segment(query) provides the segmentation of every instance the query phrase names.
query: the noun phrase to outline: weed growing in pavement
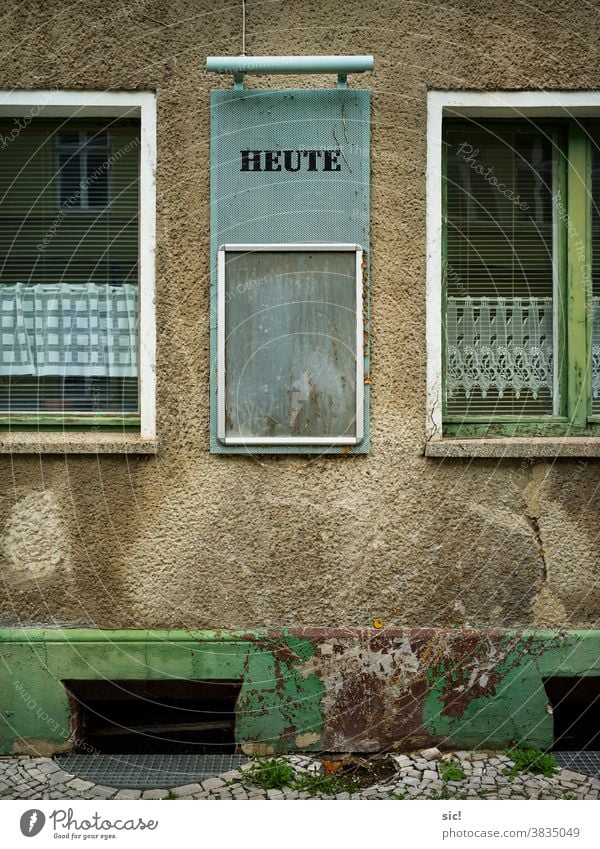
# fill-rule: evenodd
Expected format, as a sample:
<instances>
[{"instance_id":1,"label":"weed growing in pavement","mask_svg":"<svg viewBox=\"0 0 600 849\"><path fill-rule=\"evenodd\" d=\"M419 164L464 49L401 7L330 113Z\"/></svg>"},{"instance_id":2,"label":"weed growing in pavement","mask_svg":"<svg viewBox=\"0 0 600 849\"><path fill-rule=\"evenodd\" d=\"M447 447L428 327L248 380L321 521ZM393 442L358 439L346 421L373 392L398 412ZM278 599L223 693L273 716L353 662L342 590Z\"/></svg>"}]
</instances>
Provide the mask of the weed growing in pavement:
<instances>
[{"instance_id":1,"label":"weed growing in pavement","mask_svg":"<svg viewBox=\"0 0 600 849\"><path fill-rule=\"evenodd\" d=\"M358 790L357 784L337 775L329 775L311 772L303 774L296 780L293 786L295 790L308 792L312 796L320 792L327 795L331 795L344 792L351 794Z\"/></svg>"},{"instance_id":2,"label":"weed growing in pavement","mask_svg":"<svg viewBox=\"0 0 600 849\"><path fill-rule=\"evenodd\" d=\"M295 772L291 764L283 759L257 759L248 769L244 771L244 778L251 783L264 789L281 789L284 787L289 787L293 784L295 777Z\"/></svg>"},{"instance_id":3,"label":"weed growing in pavement","mask_svg":"<svg viewBox=\"0 0 600 849\"><path fill-rule=\"evenodd\" d=\"M513 778L522 773L541 774L545 777L552 777L558 768L556 758L551 754L545 753L537 749L532 750L520 749L512 749L507 751L507 755L513 762L513 766L503 770L504 774Z\"/></svg>"},{"instance_id":4,"label":"weed growing in pavement","mask_svg":"<svg viewBox=\"0 0 600 849\"><path fill-rule=\"evenodd\" d=\"M444 782L453 781L459 781L465 779L466 775L462 767L457 764L452 763L441 769L441 777Z\"/></svg>"},{"instance_id":5,"label":"weed growing in pavement","mask_svg":"<svg viewBox=\"0 0 600 849\"><path fill-rule=\"evenodd\" d=\"M432 799L437 799L446 800L450 798L450 793L448 787L444 786L439 794L437 791L433 791L430 797Z\"/></svg>"},{"instance_id":6,"label":"weed growing in pavement","mask_svg":"<svg viewBox=\"0 0 600 849\"><path fill-rule=\"evenodd\" d=\"M307 793L312 796L321 793L328 795L345 792L354 793L358 788L357 784L339 775L330 775L312 772L303 773L297 776L293 766L284 759L257 759L250 768L244 771L244 780L267 790L287 788Z\"/></svg>"}]
</instances>

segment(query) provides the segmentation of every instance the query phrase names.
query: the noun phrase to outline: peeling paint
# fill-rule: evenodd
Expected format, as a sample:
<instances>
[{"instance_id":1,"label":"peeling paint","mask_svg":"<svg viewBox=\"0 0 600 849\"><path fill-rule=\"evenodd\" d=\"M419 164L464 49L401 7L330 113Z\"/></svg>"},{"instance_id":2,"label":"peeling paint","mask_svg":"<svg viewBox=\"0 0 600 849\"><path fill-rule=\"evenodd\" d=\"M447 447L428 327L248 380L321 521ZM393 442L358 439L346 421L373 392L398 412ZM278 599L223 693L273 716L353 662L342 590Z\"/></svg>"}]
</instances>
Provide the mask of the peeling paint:
<instances>
[{"instance_id":1,"label":"peeling paint","mask_svg":"<svg viewBox=\"0 0 600 849\"><path fill-rule=\"evenodd\" d=\"M443 746L507 746L516 740L535 747L552 745L552 717L548 714L543 679L551 675L600 674L600 631L559 631L521 632L501 630L439 629L366 630L302 629L278 632L186 632L0 631L0 642L7 643L0 669L1 712L0 753L56 751L70 747L71 708L60 679L80 677L241 679L242 685L236 709L235 740L245 753L266 755L295 750L348 751L410 750L430 743Z\"/></svg>"},{"instance_id":2,"label":"peeling paint","mask_svg":"<svg viewBox=\"0 0 600 849\"><path fill-rule=\"evenodd\" d=\"M275 754L276 750L274 746L264 743L246 742L241 746L243 753L251 757L267 757Z\"/></svg>"},{"instance_id":3,"label":"peeling paint","mask_svg":"<svg viewBox=\"0 0 600 849\"><path fill-rule=\"evenodd\" d=\"M73 747L72 742L59 743L53 742L43 739L31 738L16 740L12 747L12 754L23 755L27 755L33 757L51 757L57 754L65 753L71 751Z\"/></svg>"},{"instance_id":4,"label":"peeling paint","mask_svg":"<svg viewBox=\"0 0 600 849\"><path fill-rule=\"evenodd\" d=\"M302 734L298 735L295 739L296 746L299 748L304 748L316 745L320 740L320 735L313 732L309 732Z\"/></svg>"},{"instance_id":5,"label":"peeling paint","mask_svg":"<svg viewBox=\"0 0 600 849\"><path fill-rule=\"evenodd\" d=\"M52 491L31 492L22 496L14 503L8 517L1 542L1 546L4 562L4 576L7 583L17 589L34 587L41 582L45 584L55 581L61 583L70 572L70 549L67 532L61 517L62 512L58 500Z\"/></svg>"}]
</instances>

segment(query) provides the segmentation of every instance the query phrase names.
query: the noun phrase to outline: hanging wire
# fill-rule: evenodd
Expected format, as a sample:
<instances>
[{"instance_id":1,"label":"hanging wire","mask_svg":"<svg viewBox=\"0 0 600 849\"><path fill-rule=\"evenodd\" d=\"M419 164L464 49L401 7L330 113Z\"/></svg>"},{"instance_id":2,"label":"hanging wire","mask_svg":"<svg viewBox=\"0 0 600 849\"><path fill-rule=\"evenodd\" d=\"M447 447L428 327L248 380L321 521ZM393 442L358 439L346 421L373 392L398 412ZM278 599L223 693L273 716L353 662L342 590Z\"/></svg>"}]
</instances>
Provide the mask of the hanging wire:
<instances>
[{"instance_id":1,"label":"hanging wire","mask_svg":"<svg viewBox=\"0 0 600 849\"><path fill-rule=\"evenodd\" d=\"M246 54L246 5L245 0L241 0L242 12L242 55L245 56Z\"/></svg>"}]
</instances>

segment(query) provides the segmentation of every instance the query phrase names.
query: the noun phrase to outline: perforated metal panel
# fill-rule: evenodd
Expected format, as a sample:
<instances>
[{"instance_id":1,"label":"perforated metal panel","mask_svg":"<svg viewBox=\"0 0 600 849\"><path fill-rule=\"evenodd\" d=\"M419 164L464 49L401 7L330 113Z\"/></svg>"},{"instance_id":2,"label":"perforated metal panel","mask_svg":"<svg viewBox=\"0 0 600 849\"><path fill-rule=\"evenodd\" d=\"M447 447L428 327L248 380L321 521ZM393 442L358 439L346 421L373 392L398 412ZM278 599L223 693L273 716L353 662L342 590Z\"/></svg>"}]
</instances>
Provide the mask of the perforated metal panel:
<instances>
[{"instance_id":1,"label":"perforated metal panel","mask_svg":"<svg viewBox=\"0 0 600 849\"><path fill-rule=\"evenodd\" d=\"M368 384L364 385L364 438L355 446L225 446L217 439L216 373L217 353L217 317L216 280L218 247L226 243L356 243L364 249L368 260L369 236L369 114L370 92L362 90L340 90L236 91L212 91L211 100L211 450L215 453L308 453L365 453L368 449ZM261 170L243 170L242 151L282 151L281 156L261 161ZM368 264L365 273L365 317L368 321ZM332 160L323 154L313 155L311 151L339 151ZM368 372L368 349L365 349L364 371ZM286 158L283 151L294 152Z\"/></svg>"}]
</instances>

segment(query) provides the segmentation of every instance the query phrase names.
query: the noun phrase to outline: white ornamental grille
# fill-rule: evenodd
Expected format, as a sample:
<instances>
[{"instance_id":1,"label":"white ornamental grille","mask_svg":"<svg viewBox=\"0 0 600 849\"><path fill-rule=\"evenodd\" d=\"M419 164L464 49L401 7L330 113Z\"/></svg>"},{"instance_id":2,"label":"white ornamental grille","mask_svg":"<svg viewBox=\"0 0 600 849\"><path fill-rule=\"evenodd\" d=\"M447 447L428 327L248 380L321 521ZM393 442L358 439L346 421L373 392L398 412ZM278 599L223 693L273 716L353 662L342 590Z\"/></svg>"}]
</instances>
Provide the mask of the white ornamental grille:
<instances>
[{"instance_id":1,"label":"white ornamental grille","mask_svg":"<svg viewBox=\"0 0 600 849\"><path fill-rule=\"evenodd\" d=\"M592 393L593 399L600 399L600 297L593 297L593 318L592 341ZM597 408L592 411L597 414Z\"/></svg>"},{"instance_id":2,"label":"white ornamental grille","mask_svg":"<svg viewBox=\"0 0 600 849\"><path fill-rule=\"evenodd\" d=\"M485 400L491 393L500 399L509 393L518 400L526 389L535 400L543 389L553 396L553 298L495 298L447 297L446 349L446 398L451 399L457 396L469 398L477 390Z\"/></svg>"}]
</instances>

